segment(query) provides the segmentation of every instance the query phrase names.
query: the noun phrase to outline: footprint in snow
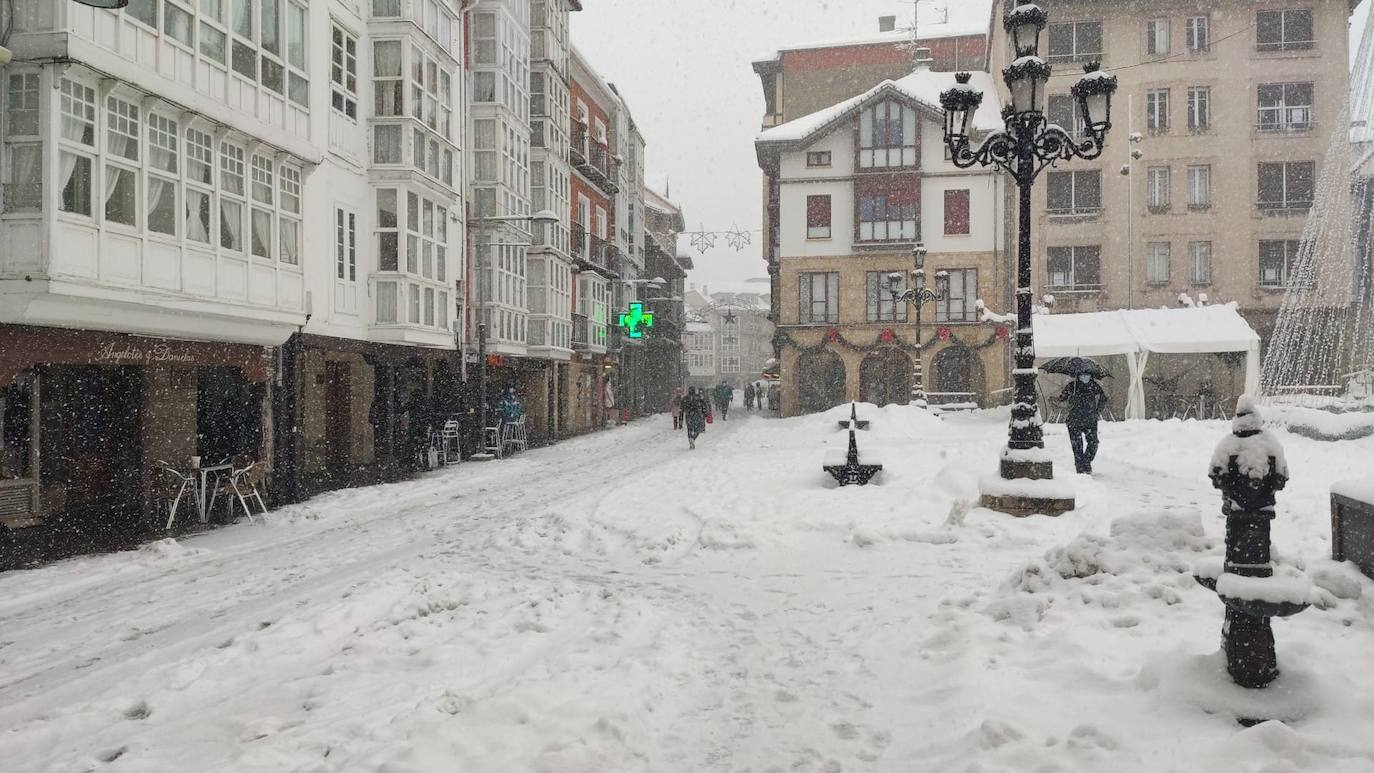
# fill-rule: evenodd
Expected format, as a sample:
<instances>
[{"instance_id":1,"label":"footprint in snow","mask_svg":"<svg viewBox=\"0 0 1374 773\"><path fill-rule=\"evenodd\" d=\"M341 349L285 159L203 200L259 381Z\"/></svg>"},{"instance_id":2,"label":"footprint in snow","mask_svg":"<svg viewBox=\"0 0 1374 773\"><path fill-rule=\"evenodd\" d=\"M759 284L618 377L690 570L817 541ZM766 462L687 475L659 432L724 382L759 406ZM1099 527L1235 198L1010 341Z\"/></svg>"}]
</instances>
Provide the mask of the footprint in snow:
<instances>
[{"instance_id":1,"label":"footprint in snow","mask_svg":"<svg viewBox=\"0 0 1374 773\"><path fill-rule=\"evenodd\" d=\"M140 701L127 708L123 713L124 718L131 720L141 720L145 719L151 715L151 709L146 701Z\"/></svg>"}]
</instances>

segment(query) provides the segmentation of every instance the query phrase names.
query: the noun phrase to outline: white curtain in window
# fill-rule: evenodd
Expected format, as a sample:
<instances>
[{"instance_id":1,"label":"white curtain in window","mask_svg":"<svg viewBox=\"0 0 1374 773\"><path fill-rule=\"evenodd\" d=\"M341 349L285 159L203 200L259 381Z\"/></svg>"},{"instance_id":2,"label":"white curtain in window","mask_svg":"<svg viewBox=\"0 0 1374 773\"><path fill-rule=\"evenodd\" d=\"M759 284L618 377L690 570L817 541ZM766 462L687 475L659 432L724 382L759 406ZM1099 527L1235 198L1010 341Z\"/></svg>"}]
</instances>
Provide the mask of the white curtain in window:
<instances>
[{"instance_id":1,"label":"white curtain in window","mask_svg":"<svg viewBox=\"0 0 1374 773\"><path fill-rule=\"evenodd\" d=\"M60 188L65 190L70 183L77 164L77 156L64 152L60 154L60 167L59 174L61 182Z\"/></svg>"},{"instance_id":2,"label":"white curtain in window","mask_svg":"<svg viewBox=\"0 0 1374 773\"><path fill-rule=\"evenodd\" d=\"M161 178L149 175L148 180L148 229L160 233L175 234L175 183Z\"/></svg>"},{"instance_id":3,"label":"white curtain in window","mask_svg":"<svg viewBox=\"0 0 1374 773\"><path fill-rule=\"evenodd\" d=\"M196 241L206 243L210 242L209 227L210 212L209 201L209 194L193 189L188 186L186 196L185 218L186 222L186 238Z\"/></svg>"},{"instance_id":4,"label":"white curtain in window","mask_svg":"<svg viewBox=\"0 0 1374 773\"><path fill-rule=\"evenodd\" d=\"M107 165L103 197L106 218L127 225L136 225L136 203L137 193L134 172L119 167Z\"/></svg>"},{"instance_id":5,"label":"white curtain in window","mask_svg":"<svg viewBox=\"0 0 1374 773\"><path fill-rule=\"evenodd\" d=\"M6 186L5 205L7 211L16 211L26 209L36 209L41 207L41 173L42 145L37 143L11 145L10 158L12 166L8 173L8 182ZM67 164L67 158L64 153L63 160L64 169ZM73 158L70 165L74 170L75 162ZM70 173L63 175L64 183Z\"/></svg>"}]
</instances>

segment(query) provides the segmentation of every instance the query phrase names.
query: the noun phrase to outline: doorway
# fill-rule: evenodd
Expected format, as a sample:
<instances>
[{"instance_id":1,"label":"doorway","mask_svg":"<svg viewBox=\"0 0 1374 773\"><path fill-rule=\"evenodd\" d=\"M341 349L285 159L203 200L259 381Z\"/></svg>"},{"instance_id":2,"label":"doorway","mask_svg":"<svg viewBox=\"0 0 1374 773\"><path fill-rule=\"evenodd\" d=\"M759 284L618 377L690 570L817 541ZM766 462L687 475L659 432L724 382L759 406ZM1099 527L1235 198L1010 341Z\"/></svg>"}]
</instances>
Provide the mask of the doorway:
<instances>
[{"instance_id":1,"label":"doorway","mask_svg":"<svg viewBox=\"0 0 1374 773\"><path fill-rule=\"evenodd\" d=\"M860 377L860 400L879 406L894 404L906 405L910 400L912 367L910 357L896 349L888 348L867 355L862 362Z\"/></svg>"},{"instance_id":2,"label":"doorway","mask_svg":"<svg viewBox=\"0 0 1374 773\"><path fill-rule=\"evenodd\" d=\"M352 456L350 422L352 411L352 389L349 362L325 362L325 415L326 469L331 478L341 485L347 483Z\"/></svg>"},{"instance_id":3,"label":"doorway","mask_svg":"<svg viewBox=\"0 0 1374 773\"><path fill-rule=\"evenodd\" d=\"M141 517L143 493L141 463L143 447L141 433L144 392L142 369L130 366L52 366L43 373L44 388L41 393L40 480L46 491L56 489L52 505L62 513L62 520L103 531L107 527L121 530L136 527Z\"/></svg>"}]
</instances>

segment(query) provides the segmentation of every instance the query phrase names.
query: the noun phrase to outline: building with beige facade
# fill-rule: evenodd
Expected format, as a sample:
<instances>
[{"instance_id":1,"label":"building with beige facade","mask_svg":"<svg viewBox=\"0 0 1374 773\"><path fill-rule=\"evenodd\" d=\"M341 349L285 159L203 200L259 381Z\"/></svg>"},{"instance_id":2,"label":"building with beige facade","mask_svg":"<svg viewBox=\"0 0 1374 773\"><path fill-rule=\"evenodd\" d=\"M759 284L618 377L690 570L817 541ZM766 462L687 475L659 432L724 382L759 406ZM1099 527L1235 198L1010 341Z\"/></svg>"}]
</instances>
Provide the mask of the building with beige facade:
<instances>
[{"instance_id":1,"label":"building with beige facade","mask_svg":"<svg viewBox=\"0 0 1374 773\"><path fill-rule=\"evenodd\" d=\"M1010 280L1002 224L1005 220L1005 182L988 169L959 170L945 158L939 92L955 84L951 73L921 68L896 81L887 81L816 112L765 130L756 141L758 160L769 184L770 260L784 416L822 410L848 400L904 404L910 401L917 354L931 394L987 404L1006 382L1006 329L981 321L977 302L985 291L1000 300ZM940 271L949 275L949 289L942 300L925 306L919 328L914 309L889 293L888 276L897 273L903 290L913 277L913 250L919 243L928 251L924 269L932 284ZM998 103L989 75L975 74L976 84L989 93L975 120L984 131L997 126Z\"/></svg>"},{"instance_id":2,"label":"building with beige facade","mask_svg":"<svg viewBox=\"0 0 1374 773\"><path fill-rule=\"evenodd\" d=\"M1096 60L1119 80L1106 152L1097 161L1077 161L1041 175L1034 190L1033 275L1037 296L1052 295L1054 312L1173 306L1206 295L1211 302L1233 302L1267 343L1297 256L1300 240L1319 187L1324 157L1331 142L1344 142L1347 127L1343 111L1348 91L1348 19L1355 3L1348 0L1189 2L1111 2L1057 0L1044 4L1051 20L1041 39L1041 53L1054 69L1049 85L1047 110L1052 123L1076 126L1068 88L1081 76L1080 64ZM1010 47L1000 21L1005 3L994 3L989 52L991 73L1005 66Z\"/></svg>"}]
</instances>

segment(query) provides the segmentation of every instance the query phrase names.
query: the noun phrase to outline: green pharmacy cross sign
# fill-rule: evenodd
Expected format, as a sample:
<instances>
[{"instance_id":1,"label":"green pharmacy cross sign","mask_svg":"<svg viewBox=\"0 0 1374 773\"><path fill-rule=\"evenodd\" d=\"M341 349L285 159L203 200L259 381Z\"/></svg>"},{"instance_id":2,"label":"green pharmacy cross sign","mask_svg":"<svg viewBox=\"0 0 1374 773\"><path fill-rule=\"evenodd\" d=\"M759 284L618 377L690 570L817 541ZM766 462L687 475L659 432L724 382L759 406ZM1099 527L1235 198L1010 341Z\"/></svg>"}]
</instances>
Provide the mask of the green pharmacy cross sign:
<instances>
[{"instance_id":1,"label":"green pharmacy cross sign","mask_svg":"<svg viewBox=\"0 0 1374 773\"><path fill-rule=\"evenodd\" d=\"M619 326L626 329L629 337L635 339L643 338L645 333L644 329L654 326L654 313L645 311L641 302L631 302L629 306L629 311L619 315L618 322Z\"/></svg>"}]
</instances>

